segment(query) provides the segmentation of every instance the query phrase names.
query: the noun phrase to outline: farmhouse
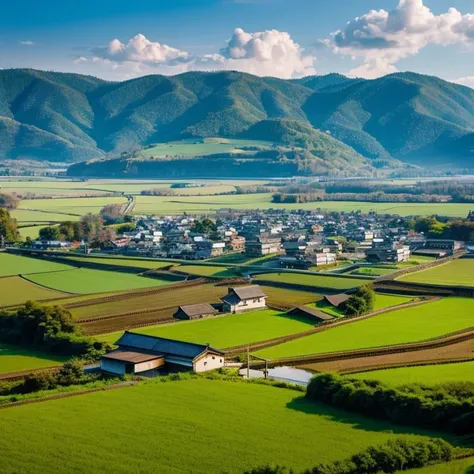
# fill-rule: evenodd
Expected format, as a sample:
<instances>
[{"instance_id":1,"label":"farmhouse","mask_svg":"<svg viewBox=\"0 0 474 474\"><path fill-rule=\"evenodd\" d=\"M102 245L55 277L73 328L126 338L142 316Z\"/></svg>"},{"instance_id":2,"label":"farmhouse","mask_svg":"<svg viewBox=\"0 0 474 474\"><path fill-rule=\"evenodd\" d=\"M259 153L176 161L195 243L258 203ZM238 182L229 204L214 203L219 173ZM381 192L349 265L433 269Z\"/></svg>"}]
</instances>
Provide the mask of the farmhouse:
<instances>
[{"instance_id":1,"label":"farmhouse","mask_svg":"<svg viewBox=\"0 0 474 474\"><path fill-rule=\"evenodd\" d=\"M316 309L305 306L299 306L294 308L287 312L287 314L297 316L301 316L310 319L316 320L318 323L330 321L335 319L335 317L323 312Z\"/></svg>"},{"instance_id":2,"label":"farmhouse","mask_svg":"<svg viewBox=\"0 0 474 474\"><path fill-rule=\"evenodd\" d=\"M199 304L187 305L180 306L177 312L173 317L180 319L185 319L189 320L194 319L199 319L205 317L214 315L218 313L217 309L206 303Z\"/></svg>"},{"instance_id":3,"label":"farmhouse","mask_svg":"<svg viewBox=\"0 0 474 474\"><path fill-rule=\"evenodd\" d=\"M227 312L236 313L258 309L266 308L266 300L267 296L258 285L245 286L247 287L229 288L228 293L225 297L221 298L224 304L224 311Z\"/></svg>"},{"instance_id":4,"label":"farmhouse","mask_svg":"<svg viewBox=\"0 0 474 474\"><path fill-rule=\"evenodd\" d=\"M326 302L330 305L335 307L338 308L345 302L350 298L350 296L344 293L340 293L342 294L332 295L324 295L323 297L325 302Z\"/></svg>"},{"instance_id":5,"label":"farmhouse","mask_svg":"<svg viewBox=\"0 0 474 474\"><path fill-rule=\"evenodd\" d=\"M102 371L115 374L130 374L153 375L164 373L185 371L202 372L219 368L224 366L224 353L207 345L203 345L134 333L126 331L116 343L117 349L101 357L100 362L100 367Z\"/></svg>"}]
</instances>

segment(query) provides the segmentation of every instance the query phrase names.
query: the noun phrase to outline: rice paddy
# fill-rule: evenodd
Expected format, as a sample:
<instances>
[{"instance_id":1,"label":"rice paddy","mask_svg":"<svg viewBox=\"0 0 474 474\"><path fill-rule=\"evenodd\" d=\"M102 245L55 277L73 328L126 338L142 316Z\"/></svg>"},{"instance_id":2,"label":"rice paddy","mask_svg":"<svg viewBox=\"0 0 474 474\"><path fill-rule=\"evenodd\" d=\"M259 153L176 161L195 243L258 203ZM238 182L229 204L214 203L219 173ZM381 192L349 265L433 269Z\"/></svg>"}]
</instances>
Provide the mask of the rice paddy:
<instances>
[{"instance_id":1,"label":"rice paddy","mask_svg":"<svg viewBox=\"0 0 474 474\"><path fill-rule=\"evenodd\" d=\"M474 299L453 298L451 297L418 306L397 310L338 327L330 328L326 331L265 349L256 353L260 356L273 359L300 355L326 353L341 351L345 351L421 341L464 329L474 327Z\"/></svg>"},{"instance_id":2,"label":"rice paddy","mask_svg":"<svg viewBox=\"0 0 474 474\"><path fill-rule=\"evenodd\" d=\"M383 443L397 436L413 438L408 429L366 418L306 400L296 391L261 385L212 380L198 379L164 383L153 382L115 390L102 391L69 398L8 408L0 411L0 452L0 470L3 474L50 472L53 465L56 474L98 472L124 474L154 471L172 473L192 472L197 473L223 472L238 473L269 463L289 466L301 471L321 462L329 462L349 456L370 446Z\"/></svg>"},{"instance_id":3,"label":"rice paddy","mask_svg":"<svg viewBox=\"0 0 474 474\"><path fill-rule=\"evenodd\" d=\"M317 288L330 288L336 290L345 290L361 286L370 282L370 280L363 279L316 275L300 273L268 273L264 274L259 274L255 275L254 280L257 284L260 281L265 281L289 284L294 285L300 285Z\"/></svg>"},{"instance_id":4,"label":"rice paddy","mask_svg":"<svg viewBox=\"0 0 474 474\"><path fill-rule=\"evenodd\" d=\"M466 286L474 286L474 259L468 258L463 259L457 259L430 269L419 272L409 274L402 277L398 280L419 283L425 283L443 285Z\"/></svg>"}]
</instances>

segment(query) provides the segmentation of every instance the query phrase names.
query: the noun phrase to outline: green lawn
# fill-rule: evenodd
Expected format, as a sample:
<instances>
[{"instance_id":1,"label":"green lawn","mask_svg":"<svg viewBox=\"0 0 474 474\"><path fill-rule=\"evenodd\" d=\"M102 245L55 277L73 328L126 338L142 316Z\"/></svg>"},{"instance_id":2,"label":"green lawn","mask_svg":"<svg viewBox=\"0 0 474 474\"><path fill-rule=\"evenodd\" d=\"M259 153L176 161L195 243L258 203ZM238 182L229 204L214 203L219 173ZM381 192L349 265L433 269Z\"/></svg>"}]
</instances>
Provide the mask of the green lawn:
<instances>
[{"instance_id":1,"label":"green lawn","mask_svg":"<svg viewBox=\"0 0 474 474\"><path fill-rule=\"evenodd\" d=\"M436 385L441 383L465 381L474 382L474 362L465 362L461 363L442 364L423 366L398 368L351 374L347 376L362 379L377 380L393 386L416 383L431 385Z\"/></svg>"},{"instance_id":2,"label":"green lawn","mask_svg":"<svg viewBox=\"0 0 474 474\"><path fill-rule=\"evenodd\" d=\"M15 305L24 303L28 300L37 300L37 301L49 299L60 298L66 296L64 293L44 288L22 278L18 276L9 277L0 279L0 306L4 306Z\"/></svg>"},{"instance_id":3,"label":"green lawn","mask_svg":"<svg viewBox=\"0 0 474 474\"><path fill-rule=\"evenodd\" d=\"M164 337L204 344L208 343L217 348L225 348L274 338L305 331L314 326L310 321L304 319L291 316L272 310L262 310L247 313L216 317L202 320L188 321L141 328L132 330L138 333ZM104 335L99 339L114 343L123 332Z\"/></svg>"},{"instance_id":4,"label":"green lawn","mask_svg":"<svg viewBox=\"0 0 474 474\"><path fill-rule=\"evenodd\" d=\"M317 288L333 288L336 290L345 290L361 286L370 283L370 280L362 279L315 275L299 273L270 273L255 275L254 280L257 284L260 281L271 281L310 286Z\"/></svg>"},{"instance_id":5,"label":"green lawn","mask_svg":"<svg viewBox=\"0 0 474 474\"><path fill-rule=\"evenodd\" d=\"M82 294L91 293L99 293L162 286L170 283L170 281L144 277L126 273L81 268L72 270L65 272L41 273L41 274L28 275L28 279L33 282L53 289L65 292Z\"/></svg>"},{"instance_id":6,"label":"green lawn","mask_svg":"<svg viewBox=\"0 0 474 474\"><path fill-rule=\"evenodd\" d=\"M35 240L39 238L39 234L40 230L48 226L43 225L43 226L40 225L38 226L23 227L18 229L20 233L22 240L26 240L28 238Z\"/></svg>"},{"instance_id":7,"label":"green lawn","mask_svg":"<svg viewBox=\"0 0 474 474\"><path fill-rule=\"evenodd\" d=\"M359 349L419 341L439 336L466 328L474 327L474 299L453 298L451 297L422 305L390 312L339 327L330 328L326 331L262 350L256 354L264 357L273 358Z\"/></svg>"},{"instance_id":8,"label":"green lawn","mask_svg":"<svg viewBox=\"0 0 474 474\"><path fill-rule=\"evenodd\" d=\"M474 259L467 258L465 259L457 259L424 271L414 273L403 276L398 280L419 283L426 283L444 285L457 285L474 286Z\"/></svg>"},{"instance_id":9,"label":"green lawn","mask_svg":"<svg viewBox=\"0 0 474 474\"><path fill-rule=\"evenodd\" d=\"M3 474L51 472L52 465L55 473L112 473L137 474L146 472L173 473L239 473L269 463L290 466L300 472L322 462L330 462L347 457L372 445L381 444L396 436L411 437L408 429L369 419L306 400L300 393L291 390L253 384L199 379L162 383L157 382L40 403L31 404L0 410L0 470Z\"/></svg>"},{"instance_id":10,"label":"green lawn","mask_svg":"<svg viewBox=\"0 0 474 474\"><path fill-rule=\"evenodd\" d=\"M26 349L11 345L0 343L0 374L44 368L61 365L67 358L52 355Z\"/></svg>"},{"instance_id":11,"label":"green lawn","mask_svg":"<svg viewBox=\"0 0 474 474\"><path fill-rule=\"evenodd\" d=\"M232 270L225 267L217 266L211 266L189 265L181 265L178 267L176 267L176 270L194 275L206 277L206 276L219 277L225 278L228 277L234 277L238 274Z\"/></svg>"},{"instance_id":12,"label":"green lawn","mask_svg":"<svg viewBox=\"0 0 474 474\"><path fill-rule=\"evenodd\" d=\"M64 270L72 269L71 266L63 264L40 259L15 255L4 252L0 252L0 276L19 275L26 275L36 273L54 272Z\"/></svg>"}]
</instances>

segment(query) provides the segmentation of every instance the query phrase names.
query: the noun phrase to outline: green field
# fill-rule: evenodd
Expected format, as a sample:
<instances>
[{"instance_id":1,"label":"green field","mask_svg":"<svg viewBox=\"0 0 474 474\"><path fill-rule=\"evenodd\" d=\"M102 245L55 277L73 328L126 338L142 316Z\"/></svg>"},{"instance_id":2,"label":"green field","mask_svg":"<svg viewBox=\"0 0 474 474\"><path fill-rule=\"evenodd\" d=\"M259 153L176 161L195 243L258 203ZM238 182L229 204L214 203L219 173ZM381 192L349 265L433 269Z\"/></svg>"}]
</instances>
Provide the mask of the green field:
<instances>
[{"instance_id":1,"label":"green field","mask_svg":"<svg viewBox=\"0 0 474 474\"><path fill-rule=\"evenodd\" d=\"M411 470L407 471L411 474L474 474L474 457L458 460L447 463L430 466L423 468Z\"/></svg>"},{"instance_id":2,"label":"green field","mask_svg":"<svg viewBox=\"0 0 474 474\"><path fill-rule=\"evenodd\" d=\"M450 297L415 307L402 309L334 328L330 328L326 331L262 350L256 354L273 359L283 357L310 354L325 353L375 347L420 341L474 326L474 299L467 299Z\"/></svg>"},{"instance_id":3,"label":"green field","mask_svg":"<svg viewBox=\"0 0 474 474\"><path fill-rule=\"evenodd\" d=\"M21 371L31 370L50 367L61 365L67 358L56 356L35 351L32 351L14 346L0 343L0 374Z\"/></svg>"},{"instance_id":4,"label":"green field","mask_svg":"<svg viewBox=\"0 0 474 474\"><path fill-rule=\"evenodd\" d=\"M71 266L63 264L40 259L15 255L4 252L0 252L0 276L19 275L26 275L34 273L53 272L72 269Z\"/></svg>"},{"instance_id":5,"label":"green field","mask_svg":"<svg viewBox=\"0 0 474 474\"><path fill-rule=\"evenodd\" d=\"M375 298L373 311L377 311L388 308L394 306L404 304L409 302L414 298L408 297L387 295L381 294L376 294ZM334 316L339 317L344 315L343 311L335 307L324 301L320 301L310 306L312 306Z\"/></svg>"},{"instance_id":6,"label":"green field","mask_svg":"<svg viewBox=\"0 0 474 474\"><path fill-rule=\"evenodd\" d=\"M412 367L408 367L380 370L350 374L347 376L362 379L377 380L393 386L416 383L428 385L435 385L450 382L458 382L465 381L474 382L474 362L465 362L461 363L442 364Z\"/></svg>"},{"instance_id":7,"label":"green field","mask_svg":"<svg viewBox=\"0 0 474 474\"><path fill-rule=\"evenodd\" d=\"M234 277L238 274L231 269L227 269L226 267L216 266L185 265L181 265L175 268L176 270L194 275L206 277L208 276L226 278L230 277Z\"/></svg>"},{"instance_id":8,"label":"green field","mask_svg":"<svg viewBox=\"0 0 474 474\"><path fill-rule=\"evenodd\" d=\"M260 281L266 281L287 283L291 284L308 286L318 288L332 288L336 290L346 290L370 283L370 280L362 279L327 276L315 275L300 273L269 273L267 274L256 274L253 280L257 283Z\"/></svg>"},{"instance_id":9,"label":"green field","mask_svg":"<svg viewBox=\"0 0 474 474\"><path fill-rule=\"evenodd\" d=\"M19 224L24 225L31 225L38 224L47 225L64 221L76 221L80 219L80 215L73 215L62 213L46 212L34 210L24 209L15 209L17 210L11 211L11 215L16 219ZM30 203L33 201L23 201Z\"/></svg>"},{"instance_id":10,"label":"green field","mask_svg":"<svg viewBox=\"0 0 474 474\"><path fill-rule=\"evenodd\" d=\"M0 306L7 306L21 304L25 303L28 300L34 300L38 301L64 297L65 294L57 291L44 288L22 278L18 276L11 276L13 277L1 278L0 281Z\"/></svg>"},{"instance_id":11,"label":"green field","mask_svg":"<svg viewBox=\"0 0 474 474\"><path fill-rule=\"evenodd\" d=\"M69 260L80 263L81 262L98 264L99 265L108 265L128 267L133 267L140 268L144 270L148 270L157 269L165 267L172 265L172 263L155 260L146 260L127 258L96 257L65 257Z\"/></svg>"},{"instance_id":12,"label":"green field","mask_svg":"<svg viewBox=\"0 0 474 474\"><path fill-rule=\"evenodd\" d=\"M166 196L137 196L137 205L134 211L137 214L180 214L184 212L193 213L204 213L222 208L251 209L297 209L315 210L320 209L326 211L348 212L359 210L363 212L375 211L382 214L386 213L397 214L403 216L436 214L451 217L465 217L472 208L472 204L459 204L441 203L437 204L425 203L421 204L415 203L376 203L368 202L336 201L290 204L277 204L271 202L272 194L257 194L237 195L180 197Z\"/></svg>"},{"instance_id":13,"label":"green field","mask_svg":"<svg viewBox=\"0 0 474 474\"><path fill-rule=\"evenodd\" d=\"M425 283L443 285L457 285L474 286L474 259L466 258L464 259L457 259L424 271L414 273L403 276L398 280L418 283Z\"/></svg>"},{"instance_id":14,"label":"green field","mask_svg":"<svg viewBox=\"0 0 474 474\"><path fill-rule=\"evenodd\" d=\"M243 152L242 147L255 147L270 148L273 143L266 141L216 138L208 138L203 140L189 139L171 142L157 144L150 148L145 149L139 152L139 155L147 157L190 157L217 154L226 153Z\"/></svg>"},{"instance_id":15,"label":"green field","mask_svg":"<svg viewBox=\"0 0 474 474\"><path fill-rule=\"evenodd\" d=\"M217 348L226 348L269 339L305 331L314 326L311 321L291 316L272 310L263 310L253 312L223 316L201 320L190 321L140 328L132 331L139 333L205 344L210 344ZM123 332L108 334L99 338L111 343L115 342Z\"/></svg>"},{"instance_id":16,"label":"green field","mask_svg":"<svg viewBox=\"0 0 474 474\"><path fill-rule=\"evenodd\" d=\"M39 274L28 275L28 280L46 287L65 292L79 294L109 292L161 286L171 283L169 281L152 278L143 277L126 273L80 268L62 272L38 273Z\"/></svg>"},{"instance_id":17,"label":"green field","mask_svg":"<svg viewBox=\"0 0 474 474\"><path fill-rule=\"evenodd\" d=\"M320 463L345 458L372 445L381 444L397 436L409 436L408 429L369 419L306 400L297 391L253 384L198 379L174 382L141 384L137 386L93 393L64 399L9 408L0 411L0 452L0 470L3 474L51 472L52 465L55 473L141 473L148 472L173 473L237 473L269 463L290 466L300 471Z\"/></svg>"}]
</instances>

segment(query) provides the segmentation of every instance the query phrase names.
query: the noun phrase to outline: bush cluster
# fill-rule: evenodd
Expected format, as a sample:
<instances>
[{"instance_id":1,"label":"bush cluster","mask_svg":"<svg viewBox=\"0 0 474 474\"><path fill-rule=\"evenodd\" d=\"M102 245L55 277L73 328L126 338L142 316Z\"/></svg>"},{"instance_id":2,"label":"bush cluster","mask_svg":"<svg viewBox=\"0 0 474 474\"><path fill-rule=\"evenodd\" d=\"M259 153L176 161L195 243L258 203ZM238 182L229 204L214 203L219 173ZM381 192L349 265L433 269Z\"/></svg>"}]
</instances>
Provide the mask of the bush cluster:
<instances>
[{"instance_id":1,"label":"bush cluster","mask_svg":"<svg viewBox=\"0 0 474 474\"><path fill-rule=\"evenodd\" d=\"M332 374L323 374L314 377L308 386L306 396L307 398L372 417L390 420L395 423L454 432L460 435L474 435L474 383L468 382L451 383L429 387L415 384L392 388L377 381L353 379Z\"/></svg>"},{"instance_id":2,"label":"bush cluster","mask_svg":"<svg viewBox=\"0 0 474 474\"><path fill-rule=\"evenodd\" d=\"M454 458L454 448L448 443L440 439L428 439L410 440L399 438L378 446L372 446L354 455L348 459L327 464L321 464L307 470L302 474L364 474L391 473L421 467L435 463L448 462ZM295 472L282 466L265 466L253 469L245 474L291 474Z\"/></svg>"},{"instance_id":3,"label":"bush cluster","mask_svg":"<svg viewBox=\"0 0 474 474\"><path fill-rule=\"evenodd\" d=\"M375 293L371 285L366 285L359 288L342 306L342 308L346 316L353 317L368 313L372 311L374 307L375 297Z\"/></svg>"}]
</instances>

